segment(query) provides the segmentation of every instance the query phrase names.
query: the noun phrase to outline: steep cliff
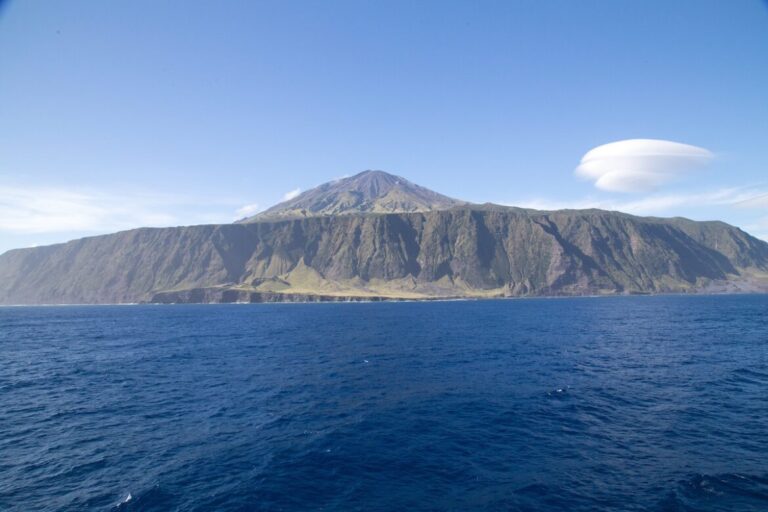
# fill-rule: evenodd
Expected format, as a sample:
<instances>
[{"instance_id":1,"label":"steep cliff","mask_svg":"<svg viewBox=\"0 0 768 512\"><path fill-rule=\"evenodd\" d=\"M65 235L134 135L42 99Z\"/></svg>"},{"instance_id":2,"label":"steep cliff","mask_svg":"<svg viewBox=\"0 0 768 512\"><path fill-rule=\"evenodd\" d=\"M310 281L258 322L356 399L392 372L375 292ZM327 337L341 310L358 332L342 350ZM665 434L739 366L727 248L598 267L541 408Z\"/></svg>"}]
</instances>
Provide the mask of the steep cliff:
<instances>
[{"instance_id":1,"label":"steep cliff","mask_svg":"<svg viewBox=\"0 0 768 512\"><path fill-rule=\"evenodd\" d=\"M383 214L355 214L233 224L154 229L146 228L78 240L52 246L14 250L0 256L0 304L157 302L294 300L311 299L352 299L523 296L715 291L768 289L768 245L725 223L639 217L597 210L545 212L486 205L456 207L441 211Z\"/></svg>"}]
</instances>

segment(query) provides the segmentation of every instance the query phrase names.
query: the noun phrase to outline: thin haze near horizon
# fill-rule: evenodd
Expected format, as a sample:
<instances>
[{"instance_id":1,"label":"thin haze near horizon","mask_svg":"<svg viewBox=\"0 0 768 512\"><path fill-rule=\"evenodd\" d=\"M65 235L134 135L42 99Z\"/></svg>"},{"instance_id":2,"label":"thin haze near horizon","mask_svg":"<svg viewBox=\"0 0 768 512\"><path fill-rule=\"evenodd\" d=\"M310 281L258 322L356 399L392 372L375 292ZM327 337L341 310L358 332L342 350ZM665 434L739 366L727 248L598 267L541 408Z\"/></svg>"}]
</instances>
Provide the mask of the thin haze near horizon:
<instances>
[{"instance_id":1,"label":"thin haze near horizon","mask_svg":"<svg viewBox=\"0 0 768 512\"><path fill-rule=\"evenodd\" d=\"M367 169L383 169L449 196L475 202L490 202L545 209L599 207L638 214L724 220L768 240L768 7L761 1L527 2L237 2L143 1L121 2L77 1L65 2L3 2L0 13L0 251L137 227L227 222L258 211L320 183Z\"/></svg>"}]
</instances>

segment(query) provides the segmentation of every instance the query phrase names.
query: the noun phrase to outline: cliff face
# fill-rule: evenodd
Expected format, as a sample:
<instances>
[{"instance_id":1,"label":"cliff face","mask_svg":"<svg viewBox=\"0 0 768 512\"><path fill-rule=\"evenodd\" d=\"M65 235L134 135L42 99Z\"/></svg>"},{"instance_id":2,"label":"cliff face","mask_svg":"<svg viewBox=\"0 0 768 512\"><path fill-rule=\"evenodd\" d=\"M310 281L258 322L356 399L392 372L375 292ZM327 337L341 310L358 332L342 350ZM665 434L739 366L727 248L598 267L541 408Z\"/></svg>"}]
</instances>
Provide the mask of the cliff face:
<instances>
[{"instance_id":1,"label":"cliff face","mask_svg":"<svg viewBox=\"0 0 768 512\"><path fill-rule=\"evenodd\" d=\"M768 268L768 245L731 226L717 222L646 218L596 210L545 212L490 206L415 213L342 215L238 224L135 230L45 247L9 251L0 257L0 304L80 303L249 301L308 298L352 299L520 296L622 293L686 292L707 289L718 283L747 283L747 289L763 289Z\"/></svg>"}]
</instances>

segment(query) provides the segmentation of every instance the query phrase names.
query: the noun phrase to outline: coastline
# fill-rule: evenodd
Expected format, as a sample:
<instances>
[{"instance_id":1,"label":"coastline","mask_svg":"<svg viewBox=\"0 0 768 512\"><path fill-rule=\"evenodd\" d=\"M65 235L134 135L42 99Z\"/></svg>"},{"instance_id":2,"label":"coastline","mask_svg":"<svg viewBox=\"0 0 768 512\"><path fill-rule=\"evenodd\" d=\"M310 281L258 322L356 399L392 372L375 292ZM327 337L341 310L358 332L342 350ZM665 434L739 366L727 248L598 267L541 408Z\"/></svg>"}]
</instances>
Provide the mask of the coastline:
<instances>
[{"instance_id":1,"label":"coastline","mask_svg":"<svg viewBox=\"0 0 768 512\"><path fill-rule=\"evenodd\" d=\"M655 297L708 297L731 296L753 296L768 295L768 289L758 291L714 292L709 291L693 292L624 293L608 294L539 295L482 297L441 297L416 299L412 298L381 298L374 300L367 298L362 298L355 300L312 300L300 301L296 300L253 302L152 302L100 303L72 303L62 304L52 303L30 304L0 304L0 309L5 308L69 307L108 307L119 306L123 307L140 306L185 306L189 305L206 306L286 305L327 304L361 304L459 302L512 301L535 300L599 299L608 298Z\"/></svg>"}]
</instances>

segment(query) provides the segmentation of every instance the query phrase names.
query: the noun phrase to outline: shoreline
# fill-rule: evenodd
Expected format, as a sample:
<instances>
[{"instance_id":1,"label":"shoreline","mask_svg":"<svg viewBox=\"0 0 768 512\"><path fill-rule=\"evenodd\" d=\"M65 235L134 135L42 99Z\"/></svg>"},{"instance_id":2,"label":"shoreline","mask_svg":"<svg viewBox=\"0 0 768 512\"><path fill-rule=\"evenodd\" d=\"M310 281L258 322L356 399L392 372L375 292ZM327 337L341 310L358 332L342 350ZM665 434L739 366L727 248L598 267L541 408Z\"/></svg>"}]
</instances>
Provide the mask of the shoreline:
<instances>
[{"instance_id":1,"label":"shoreline","mask_svg":"<svg viewBox=\"0 0 768 512\"><path fill-rule=\"evenodd\" d=\"M537 300L590 299L644 297L706 297L729 296L751 296L768 295L768 291L758 291L752 292L740 291L738 292L698 292L686 293L682 292L609 294L589 295L551 295L529 296L487 297L443 297L414 299L410 298L378 298L374 300L365 299L355 300L316 300L298 301L294 300L255 302L141 302L119 303L73 303L59 304L55 303L33 304L0 304L0 308L51 307L110 307L119 306L123 307L138 306L237 306L260 305L273 305L340 304L414 303L447 302L478 302L482 301Z\"/></svg>"}]
</instances>

